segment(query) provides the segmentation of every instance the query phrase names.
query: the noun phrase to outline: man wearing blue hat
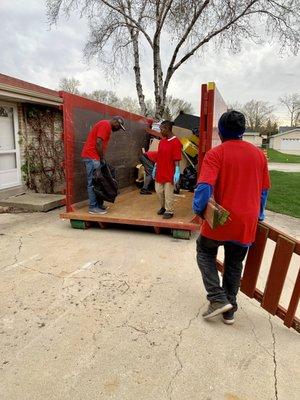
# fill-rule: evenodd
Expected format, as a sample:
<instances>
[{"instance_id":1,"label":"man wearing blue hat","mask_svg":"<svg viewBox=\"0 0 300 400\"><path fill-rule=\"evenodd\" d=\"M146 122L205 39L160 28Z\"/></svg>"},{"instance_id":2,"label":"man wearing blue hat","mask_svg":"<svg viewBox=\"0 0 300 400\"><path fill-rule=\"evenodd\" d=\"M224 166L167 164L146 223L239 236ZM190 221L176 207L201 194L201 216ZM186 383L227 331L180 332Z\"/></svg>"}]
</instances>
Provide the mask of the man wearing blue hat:
<instances>
[{"instance_id":1,"label":"man wearing blue hat","mask_svg":"<svg viewBox=\"0 0 300 400\"><path fill-rule=\"evenodd\" d=\"M222 144L213 148L206 153L201 169L197 187L195 191L193 207L196 214L202 216L206 208L208 201L212 196L217 203L230 212L230 217L224 225L220 225L213 229L209 225L207 221L203 222L200 235L197 241L197 262L201 272L209 303L208 309L203 313L203 318L208 319L222 313L224 324L234 324L234 314L237 310L237 304L236 297L239 289L243 265L248 249L255 239L257 222L264 219L264 213L270 181L266 158L262 151L253 145L242 140L245 129L245 116L241 113L233 110L222 114L218 124L219 134ZM216 264L216 257L219 246L224 246L225 256L223 281L221 287Z\"/></svg>"}]
</instances>

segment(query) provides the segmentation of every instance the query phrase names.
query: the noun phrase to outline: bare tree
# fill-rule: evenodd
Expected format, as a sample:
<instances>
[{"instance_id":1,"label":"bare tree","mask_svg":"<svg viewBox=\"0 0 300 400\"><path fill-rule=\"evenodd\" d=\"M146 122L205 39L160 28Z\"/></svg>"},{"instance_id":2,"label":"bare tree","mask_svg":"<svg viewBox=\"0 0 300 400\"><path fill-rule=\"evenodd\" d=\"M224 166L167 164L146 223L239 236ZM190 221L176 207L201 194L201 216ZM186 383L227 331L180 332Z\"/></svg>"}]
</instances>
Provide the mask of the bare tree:
<instances>
[{"instance_id":1,"label":"bare tree","mask_svg":"<svg viewBox=\"0 0 300 400\"><path fill-rule=\"evenodd\" d=\"M80 81L74 78L74 77L69 78L63 77L65 78L61 78L59 84L59 89L67 92L75 94L79 94L79 91Z\"/></svg>"},{"instance_id":2,"label":"bare tree","mask_svg":"<svg viewBox=\"0 0 300 400\"><path fill-rule=\"evenodd\" d=\"M288 94L284 96L279 98L279 102L283 105L285 106L288 111L290 119L290 126L292 127L299 126L300 124L300 95L296 93L292 94Z\"/></svg>"},{"instance_id":3,"label":"bare tree","mask_svg":"<svg viewBox=\"0 0 300 400\"><path fill-rule=\"evenodd\" d=\"M180 67L210 42L228 47L234 52L239 51L243 39L250 39L255 41L259 39L257 25L264 29L261 36L265 40L270 39L281 43L283 49L289 49L293 54L298 54L300 39L300 0L177 0L46 0L48 18L51 23L56 22L61 12L67 16L76 9L80 14L87 16L90 28L90 37L85 49L85 55L90 56L98 56L100 61L110 66L110 72L130 65L129 60L134 70L137 94L142 113L146 114L147 110L142 82L141 59L141 48L144 44L149 46L152 56L155 107L156 117L159 118L163 115L169 84L175 73ZM162 50L161 46L163 41L167 43L172 54L164 72L162 65Z\"/></svg>"},{"instance_id":4,"label":"bare tree","mask_svg":"<svg viewBox=\"0 0 300 400\"><path fill-rule=\"evenodd\" d=\"M244 113L246 120L246 124L249 129L253 131L262 131L266 127L268 120L274 120L272 114L274 110L274 107L263 101L251 100L245 104L242 108L242 112Z\"/></svg>"},{"instance_id":5,"label":"bare tree","mask_svg":"<svg viewBox=\"0 0 300 400\"><path fill-rule=\"evenodd\" d=\"M187 114L192 114L193 112L193 108L191 104L191 103L179 98L174 98L171 96L167 96L166 99L165 103L165 107L163 117L167 119L175 119L181 111Z\"/></svg>"},{"instance_id":6,"label":"bare tree","mask_svg":"<svg viewBox=\"0 0 300 400\"><path fill-rule=\"evenodd\" d=\"M115 92L108 90L103 90L99 89L101 90L96 90L90 93L82 93L83 96L103 103L109 105L116 107L120 107L120 100L118 96L117 96Z\"/></svg>"}]
</instances>

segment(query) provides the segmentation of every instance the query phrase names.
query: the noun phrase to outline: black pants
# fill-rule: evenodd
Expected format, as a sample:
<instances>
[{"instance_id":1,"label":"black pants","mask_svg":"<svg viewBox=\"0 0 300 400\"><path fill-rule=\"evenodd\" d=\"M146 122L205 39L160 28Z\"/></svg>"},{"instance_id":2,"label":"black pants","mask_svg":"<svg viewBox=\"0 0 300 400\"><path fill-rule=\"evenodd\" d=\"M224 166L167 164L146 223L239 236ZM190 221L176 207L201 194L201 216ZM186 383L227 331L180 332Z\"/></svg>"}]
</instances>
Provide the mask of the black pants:
<instances>
[{"instance_id":1,"label":"black pants","mask_svg":"<svg viewBox=\"0 0 300 400\"><path fill-rule=\"evenodd\" d=\"M236 297L239 289L244 260L248 250L248 247L243 247L239 245L229 242L216 241L200 235L197 241L197 262L202 275L203 282L207 293L207 299L211 302L230 302L234 307L235 311L237 308ZM223 283L221 288L216 262L217 252L219 246L224 246L225 253Z\"/></svg>"}]
</instances>

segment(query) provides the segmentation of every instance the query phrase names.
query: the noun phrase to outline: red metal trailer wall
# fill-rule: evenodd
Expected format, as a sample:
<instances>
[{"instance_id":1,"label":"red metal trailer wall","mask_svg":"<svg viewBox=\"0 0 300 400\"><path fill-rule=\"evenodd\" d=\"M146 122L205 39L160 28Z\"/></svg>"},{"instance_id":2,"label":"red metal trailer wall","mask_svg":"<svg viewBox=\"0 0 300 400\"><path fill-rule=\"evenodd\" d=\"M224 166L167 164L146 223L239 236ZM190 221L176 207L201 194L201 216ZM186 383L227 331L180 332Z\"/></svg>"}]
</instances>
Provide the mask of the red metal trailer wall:
<instances>
[{"instance_id":1,"label":"red metal trailer wall","mask_svg":"<svg viewBox=\"0 0 300 400\"><path fill-rule=\"evenodd\" d=\"M211 82L210 83L202 85L201 90L200 117L199 154L199 159L198 168L199 172L204 157L206 152L211 148L221 143L218 133L218 121L221 115L228 110L228 108L225 102L220 93L216 87L215 83Z\"/></svg>"},{"instance_id":2,"label":"red metal trailer wall","mask_svg":"<svg viewBox=\"0 0 300 400\"><path fill-rule=\"evenodd\" d=\"M90 130L95 123L102 119L108 119L114 115L120 115L124 117L125 121L126 133L122 131L112 133L106 156L107 161L113 165L116 169L116 175L121 189L134 183L134 170L138 161L140 149L147 146L149 136L146 131L149 125L150 120L144 117L111 107L98 102L64 92L60 92L63 102L64 130L65 156L66 190L66 201L67 211L73 211L72 205L87 199L86 182L86 173L80 156L83 145Z\"/></svg>"}]
</instances>

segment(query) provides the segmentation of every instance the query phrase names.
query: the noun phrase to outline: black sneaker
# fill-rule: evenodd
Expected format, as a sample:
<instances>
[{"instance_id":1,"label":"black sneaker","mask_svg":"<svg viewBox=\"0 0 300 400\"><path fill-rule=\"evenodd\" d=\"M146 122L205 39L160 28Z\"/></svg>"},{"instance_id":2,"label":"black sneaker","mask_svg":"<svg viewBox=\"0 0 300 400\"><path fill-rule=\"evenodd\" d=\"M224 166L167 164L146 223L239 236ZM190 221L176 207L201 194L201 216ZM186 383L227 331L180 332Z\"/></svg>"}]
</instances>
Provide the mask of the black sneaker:
<instances>
[{"instance_id":1,"label":"black sneaker","mask_svg":"<svg viewBox=\"0 0 300 400\"><path fill-rule=\"evenodd\" d=\"M151 195L152 193L152 192L146 189L142 188L140 191L140 194L145 195Z\"/></svg>"},{"instance_id":2,"label":"black sneaker","mask_svg":"<svg viewBox=\"0 0 300 400\"><path fill-rule=\"evenodd\" d=\"M166 211L164 207L162 207L159 211L158 209L157 215L163 215L165 212Z\"/></svg>"},{"instance_id":3,"label":"black sneaker","mask_svg":"<svg viewBox=\"0 0 300 400\"><path fill-rule=\"evenodd\" d=\"M222 314L223 316L222 320L224 324L230 325L234 324L235 320L234 318L234 314L236 310L235 308L234 308L230 310L225 312Z\"/></svg>"},{"instance_id":4,"label":"black sneaker","mask_svg":"<svg viewBox=\"0 0 300 400\"><path fill-rule=\"evenodd\" d=\"M163 215L163 219L171 219L172 218L174 214L169 212L165 212Z\"/></svg>"}]
</instances>

